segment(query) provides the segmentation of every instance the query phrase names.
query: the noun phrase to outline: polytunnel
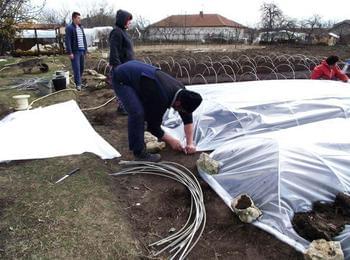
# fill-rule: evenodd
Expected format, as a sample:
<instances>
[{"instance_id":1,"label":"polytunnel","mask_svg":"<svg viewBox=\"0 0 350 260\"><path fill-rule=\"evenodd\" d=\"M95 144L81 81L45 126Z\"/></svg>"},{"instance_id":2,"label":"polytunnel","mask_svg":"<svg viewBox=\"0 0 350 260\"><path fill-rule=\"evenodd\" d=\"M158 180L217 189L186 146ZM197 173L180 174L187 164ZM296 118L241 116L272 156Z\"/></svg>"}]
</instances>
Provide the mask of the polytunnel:
<instances>
[{"instance_id":1,"label":"polytunnel","mask_svg":"<svg viewBox=\"0 0 350 260\"><path fill-rule=\"evenodd\" d=\"M186 88L202 94L203 102L194 114L194 120L195 130L194 137L198 151L212 150L232 139L247 134L277 130L331 118L348 118L350 114L350 84L335 81L307 80L273 80L267 81L243 82L190 86ZM185 141L181 118L171 109L164 117L163 126L166 131L173 134L183 141Z\"/></svg>"},{"instance_id":2,"label":"polytunnel","mask_svg":"<svg viewBox=\"0 0 350 260\"><path fill-rule=\"evenodd\" d=\"M211 157L222 164L218 175L210 175L200 170L201 177L208 183L230 208L232 200L239 195L245 193L250 194L255 204L263 211L263 216L252 224L272 234L300 251L304 251L308 246L309 242L301 237L294 231L291 221L295 212L304 212L312 210L312 203L316 201L332 202L338 192L350 192L350 175L348 170L350 165L350 119L337 118L318 122L273 132L251 135L237 138L223 145L212 153ZM340 240L346 258L350 260L350 225L334 240Z\"/></svg>"},{"instance_id":3,"label":"polytunnel","mask_svg":"<svg viewBox=\"0 0 350 260\"><path fill-rule=\"evenodd\" d=\"M232 199L244 193L249 194L255 203L263 212L263 217L252 223L304 253L310 242L299 236L293 229L291 220L296 212L304 212L312 210L312 203L316 201L332 202L338 192L350 192L350 175L348 169L350 165L350 119L348 119L350 110L350 85L343 82L314 80L284 80L282 81L262 81L190 86L187 88L201 94L203 98L202 105L194 112L194 123L195 129L194 138L199 151L215 150L209 155L222 165L217 175L211 175L199 170L201 177L208 183L230 208ZM170 110L164 117L163 128L181 140L185 140L181 119L176 112ZM334 240L340 240L346 259L350 259L350 226L346 226L345 230Z\"/></svg>"}]
</instances>

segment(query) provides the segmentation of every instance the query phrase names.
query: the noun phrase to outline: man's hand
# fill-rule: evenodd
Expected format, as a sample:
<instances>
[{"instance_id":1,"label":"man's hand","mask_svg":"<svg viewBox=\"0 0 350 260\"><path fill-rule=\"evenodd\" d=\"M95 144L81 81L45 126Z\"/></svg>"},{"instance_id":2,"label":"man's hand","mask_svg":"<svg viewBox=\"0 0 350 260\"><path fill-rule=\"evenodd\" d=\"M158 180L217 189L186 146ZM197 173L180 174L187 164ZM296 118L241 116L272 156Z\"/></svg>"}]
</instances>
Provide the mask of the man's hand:
<instances>
[{"instance_id":1,"label":"man's hand","mask_svg":"<svg viewBox=\"0 0 350 260\"><path fill-rule=\"evenodd\" d=\"M74 58L74 54L72 53L73 54L69 54L69 57L72 61Z\"/></svg>"},{"instance_id":2,"label":"man's hand","mask_svg":"<svg viewBox=\"0 0 350 260\"><path fill-rule=\"evenodd\" d=\"M196 151L196 146L192 144L188 145L186 145L185 149L184 147L184 152L187 154L194 154Z\"/></svg>"},{"instance_id":3,"label":"man's hand","mask_svg":"<svg viewBox=\"0 0 350 260\"><path fill-rule=\"evenodd\" d=\"M171 138L168 142L168 143L171 147L174 150L179 151L183 151L182 145L181 145L180 141L174 138L172 140Z\"/></svg>"},{"instance_id":4,"label":"man's hand","mask_svg":"<svg viewBox=\"0 0 350 260\"><path fill-rule=\"evenodd\" d=\"M178 151L184 151L183 146L182 148L181 142L177 139L166 133L165 133L163 137L162 136L162 140L166 142L168 144L169 144L172 149Z\"/></svg>"}]
</instances>

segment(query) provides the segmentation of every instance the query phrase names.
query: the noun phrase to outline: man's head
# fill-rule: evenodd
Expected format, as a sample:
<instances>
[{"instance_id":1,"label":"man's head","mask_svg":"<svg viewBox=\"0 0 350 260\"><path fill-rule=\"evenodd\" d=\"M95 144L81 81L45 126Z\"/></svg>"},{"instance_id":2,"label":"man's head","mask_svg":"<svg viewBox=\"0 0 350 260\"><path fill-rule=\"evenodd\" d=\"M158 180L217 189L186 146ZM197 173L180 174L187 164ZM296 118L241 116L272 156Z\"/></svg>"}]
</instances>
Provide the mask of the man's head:
<instances>
[{"instance_id":1,"label":"man's head","mask_svg":"<svg viewBox=\"0 0 350 260\"><path fill-rule=\"evenodd\" d=\"M72 20L75 25L80 25L81 23L81 16L79 12L73 12L72 15Z\"/></svg>"},{"instance_id":2,"label":"man's head","mask_svg":"<svg viewBox=\"0 0 350 260\"><path fill-rule=\"evenodd\" d=\"M174 109L180 112L189 113L189 114L193 112L200 105L202 101L202 98L198 93L184 89L179 92L177 97L173 105Z\"/></svg>"},{"instance_id":3,"label":"man's head","mask_svg":"<svg viewBox=\"0 0 350 260\"><path fill-rule=\"evenodd\" d=\"M339 57L334 55L329 56L326 60L327 64L331 67L335 66L338 61L339 61Z\"/></svg>"}]
</instances>

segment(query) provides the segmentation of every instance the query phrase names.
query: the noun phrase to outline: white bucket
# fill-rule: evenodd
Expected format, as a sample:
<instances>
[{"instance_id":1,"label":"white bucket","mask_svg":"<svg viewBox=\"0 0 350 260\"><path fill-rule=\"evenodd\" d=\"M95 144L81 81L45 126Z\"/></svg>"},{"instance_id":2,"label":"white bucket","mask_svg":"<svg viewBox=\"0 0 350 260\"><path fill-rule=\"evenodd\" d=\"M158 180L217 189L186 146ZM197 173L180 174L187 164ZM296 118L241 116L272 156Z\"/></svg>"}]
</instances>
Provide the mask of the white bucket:
<instances>
[{"instance_id":1,"label":"white bucket","mask_svg":"<svg viewBox=\"0 0 350 260\"><path fill-rule=\"evenodd\" d=\"M30 95L15 95L14 97L13 95L13 99L16 101L16 105L15 109L18 110L27 110L29 105L28 102L28 98L29 100Z\"/></svg>"},{"instance_id":2,"label":"white bucket","mask_svg":"<svg viewBox=\"0 0 350 260\"><path fill-rule=\"evenodd\" d=\"M55 71L55 74L53 75L61 75L65 76L65 71Z\"/></svg>"},{"instance_id":3,"label":"white bucket","mask_svg":"<svg viewBox=\"0 0 350 260\"><path fill-rule=\"evenodd\" d=\"M65 71L66 82L66 86L68 87L70 82L69 75L69 71Z\"/></svg>"}]
</instances>

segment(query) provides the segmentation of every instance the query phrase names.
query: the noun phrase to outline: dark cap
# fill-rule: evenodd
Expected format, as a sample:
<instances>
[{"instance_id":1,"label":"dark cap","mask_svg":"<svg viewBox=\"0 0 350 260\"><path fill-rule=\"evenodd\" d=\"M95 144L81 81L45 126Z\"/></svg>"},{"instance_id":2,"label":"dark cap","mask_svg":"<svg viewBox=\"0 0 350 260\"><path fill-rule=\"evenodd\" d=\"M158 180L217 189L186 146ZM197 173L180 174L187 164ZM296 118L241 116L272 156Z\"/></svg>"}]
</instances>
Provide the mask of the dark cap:
<instances>
[{"instance_id":1,"label":"dark cap","mask_svg":"<svg viewBox=\"0 0 350 260\"><path fill-rule=\"evenodd\" d=\"M327 64L332 66L333 65L339 61L339 57L334 55L329 56L326 60Z\"/></svg>"},{"instance_id":2,"label":"dark cap","mask_svg":"<svg viewBox=\"0 0 350 260\"><path fill-rule=\"evenodd\" d=\"M178 100L181 102L181 106L187 113L191 113L200 105L202 101L202 97L198 93L188 90L185 89L179 92L177 100Z\"/></svg>"}]
</instances>

